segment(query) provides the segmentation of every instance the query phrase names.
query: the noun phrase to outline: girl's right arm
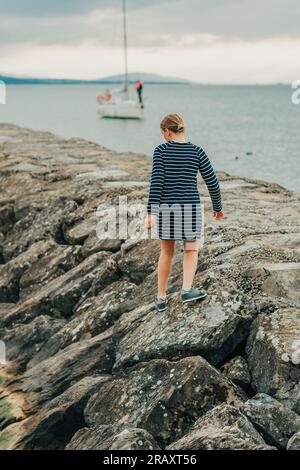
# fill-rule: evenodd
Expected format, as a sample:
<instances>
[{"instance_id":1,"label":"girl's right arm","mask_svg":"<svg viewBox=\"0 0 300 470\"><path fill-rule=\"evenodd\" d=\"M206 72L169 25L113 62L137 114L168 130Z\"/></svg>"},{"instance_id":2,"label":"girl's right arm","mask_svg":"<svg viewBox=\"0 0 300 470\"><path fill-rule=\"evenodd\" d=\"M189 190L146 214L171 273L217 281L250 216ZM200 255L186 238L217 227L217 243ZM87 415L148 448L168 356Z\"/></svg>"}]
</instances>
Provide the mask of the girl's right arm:
<instances>
[{"instance_id":1,"label":"girl's right arm","mask_svg":"<svg viewBox=\"0 0 300 470\"><path fill-rule=\"evenodd\" d=\"M147 207L147 211L148 215L158 212L160 202L165 178L165 173L163 161L162 152L160 148L156 147L153 154L153 158L151 179L150 188Z\"/></svg>"}]
</instances>

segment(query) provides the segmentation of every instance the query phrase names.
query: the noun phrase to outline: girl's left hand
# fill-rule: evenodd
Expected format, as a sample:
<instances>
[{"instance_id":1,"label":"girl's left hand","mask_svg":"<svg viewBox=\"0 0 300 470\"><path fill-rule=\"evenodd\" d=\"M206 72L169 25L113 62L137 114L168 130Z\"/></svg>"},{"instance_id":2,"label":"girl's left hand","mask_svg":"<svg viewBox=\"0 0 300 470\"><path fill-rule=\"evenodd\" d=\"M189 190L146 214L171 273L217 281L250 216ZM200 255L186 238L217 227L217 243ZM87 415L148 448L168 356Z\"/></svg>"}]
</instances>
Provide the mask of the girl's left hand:
<instances>
[{"instance_id":1,"label":"girl's left hand","mask_svg":"<svg viewBox=\"0 0 300 470\"><path fill-rule=\"evenodd\" d=\"M214 212L214 218L217 220L224 218L224 215L222 211L217 211L219 212Z\"/></svg>"}]
</instances>

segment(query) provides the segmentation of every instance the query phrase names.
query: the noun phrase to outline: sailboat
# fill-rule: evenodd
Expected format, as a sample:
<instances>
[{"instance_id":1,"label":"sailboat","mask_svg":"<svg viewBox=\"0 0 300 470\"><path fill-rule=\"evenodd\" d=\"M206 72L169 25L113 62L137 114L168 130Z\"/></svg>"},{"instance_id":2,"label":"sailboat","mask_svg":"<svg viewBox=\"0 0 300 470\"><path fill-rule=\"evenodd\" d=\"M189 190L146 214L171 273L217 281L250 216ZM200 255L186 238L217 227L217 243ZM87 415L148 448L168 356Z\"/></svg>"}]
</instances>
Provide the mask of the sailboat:
<instances>
[{"instance_id":1,"label":"sailboat","mask_svg":"<svg viewBox=\"0 0 300 470\"><path fill-rule=\"evenodd\" d=\"M105 94L97 96L98 108L98 114L104 118L142 119L143 115L143 110L139 102L129 98L128 87L129 89L128 70L127 38L126 11L126 0L123 0L123 22L124 44L124 53L125 75L124 85L121 89L107 90Z\"/></svg>"}]
</instances>

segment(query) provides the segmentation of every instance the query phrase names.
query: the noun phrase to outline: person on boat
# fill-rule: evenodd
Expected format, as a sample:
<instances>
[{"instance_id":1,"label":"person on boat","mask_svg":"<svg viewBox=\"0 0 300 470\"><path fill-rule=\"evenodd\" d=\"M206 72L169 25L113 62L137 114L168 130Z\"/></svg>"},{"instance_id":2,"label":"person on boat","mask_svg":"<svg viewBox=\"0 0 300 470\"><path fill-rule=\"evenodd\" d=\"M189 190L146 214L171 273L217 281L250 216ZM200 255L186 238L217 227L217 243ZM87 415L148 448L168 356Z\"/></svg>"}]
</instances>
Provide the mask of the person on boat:
<instances>
[{"instance_id":1,"label":"person on boat","mask_svg":"<svg viewBox=\"0 0 300 470\"><path fill-rule=\"evenodd\" d=\"M143 102L142 96L143 84L142 80L138 80L135 85L136 89L138 94L139 102L142 108L144 107Z\"/></svg>"},{"instance_id":2,"label":"person on boat","mask_svg":"<svg viewBox=\"0 0 300 470\"><path fill-rule=\"evenodd\" d=\"M183 279L181 299L184 303L204 298L206 294L204 290L192 287L195 273L197 269L199 250L203 232L203 226L200 198L197 186L197 176L199 171L206 184L212 203L213 215L216 220L223 219L221 194L218 180L208 156L200 146L186 140L184 122L178 114L169 114L161 121L160 128L166 142L159 145L154 149L151 180L147 208L147 216L145 226L148 229L156 228L160 242L160 253L157 270L158 274L158 291L155 300L155 306L158 311L166 310L168 301L167 294L168 280L171 272L173 259L176 247L176 241L181 241L183 248Z\"/></svg>"},{"instance_id":3,"label":"person on boat","mask_svg":"<svg viewBox=\"0 0 300 470\"><path fill-rule=\"evenodd\" d=\"M101 95L98 95L96 99L97 99L98 103L101 104L108 102L112 102L113 98L113 96L110 90L111 89L106 89L105 93Z\"/></svg>"},{"instance_id":4,"label":"person on boat","mask_svg":"<svg viewBox=\"0 0 300 470\"><path fill-rule=\"evenodd\" d=\"M111 101L113 97L111 92L110 89L106 89L105 93L104 98L106 101Z\"/></svg>"}]
</instances>

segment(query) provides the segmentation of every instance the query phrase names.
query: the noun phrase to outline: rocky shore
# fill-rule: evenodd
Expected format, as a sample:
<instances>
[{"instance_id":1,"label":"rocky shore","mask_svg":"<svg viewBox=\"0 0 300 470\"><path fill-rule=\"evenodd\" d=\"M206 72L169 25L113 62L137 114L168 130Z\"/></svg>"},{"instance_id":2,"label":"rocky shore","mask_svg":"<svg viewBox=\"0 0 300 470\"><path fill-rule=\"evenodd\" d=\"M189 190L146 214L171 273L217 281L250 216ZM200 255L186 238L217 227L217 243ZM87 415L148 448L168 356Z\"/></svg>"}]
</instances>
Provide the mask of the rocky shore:
<instances>
[{"instance_id":1,"label":"rocky shore","mask_svg":"<svg viewBox=\"0 0 300 470\"><path fill-rule=\"evenodd\" d=\"M182 306L178 293L181 286L181 251L177 251L170 286L171 299L169 310L159 314L153 309L153 298L156 292L156 265L159 249L157 240L141 240L137 244L125 239L98 240L94 230L98 221L95 212L100 204L115 204L120 195L127 195L129 202L146 202L152 160L141 154L118 153L82 139L63 140L47 132L36 132L11 125L0 124L0 337L2 348L6 347L6 363L0 366L0 449L300 449L300 195L289 191L276 184L218 173L223 195L225 219L218 222L213 219L210 202L204 183L199 184L205 207L205 244L200 254L195 284L204 287L209 294L204 301Z\"/></svg>"}]
</instances>

